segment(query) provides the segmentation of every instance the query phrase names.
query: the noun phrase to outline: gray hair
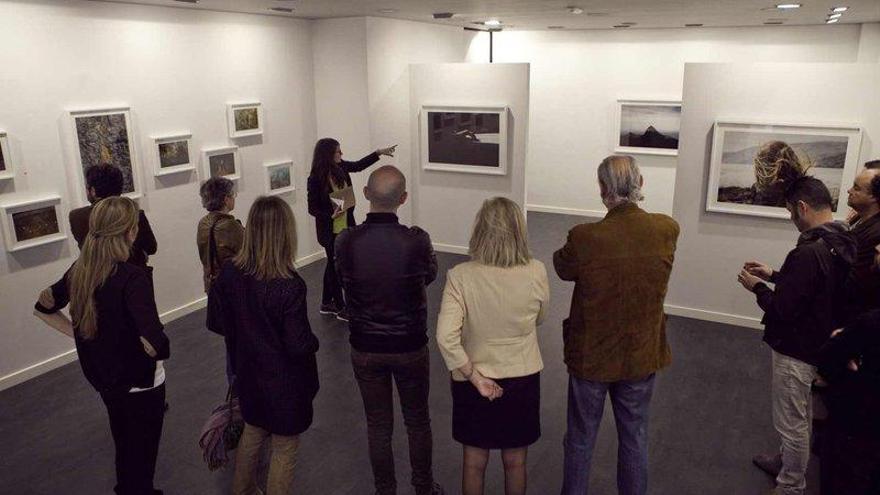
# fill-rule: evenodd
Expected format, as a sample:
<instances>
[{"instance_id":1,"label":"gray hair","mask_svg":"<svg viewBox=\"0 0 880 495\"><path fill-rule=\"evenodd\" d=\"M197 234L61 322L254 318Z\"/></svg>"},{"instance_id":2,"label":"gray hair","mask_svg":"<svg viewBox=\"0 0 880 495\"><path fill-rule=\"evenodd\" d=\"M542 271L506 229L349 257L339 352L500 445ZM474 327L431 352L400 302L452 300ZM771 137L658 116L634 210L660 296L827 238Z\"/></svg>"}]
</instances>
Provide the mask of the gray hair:
<instances>
[{"instance_id":1,"label":"gray hair","mask_svg":"<svg viewBox=\"0 0 880 495\"><path fill-rule=\"evenodd\" d=\"M229 179L222 177L213 177L204 182L200 187L200 194L203 207L208 211L218 211L223 209L226 198L232 195L234 190L234 183Z\"/></svg>"},{"instance_id":2,"label":"gray hair","mask_svg":"<svg viewBox=\"0 0 880 495\"><path fill-rule=\"evenodd\" d=\"M622 201L637 202L644 199L641 190L642 177L634 158L627 155L612 155L604 159L598 167L598 178L602 192L602 198L607 202L617 202Z\"/></svg>"},{"instance_id":3,"label":"gray hair","mask_svg":"<svg viewBox=\"0 0 880 495\"><path fill-rule=\"evenodd\" d=\"M402 196L406 191L406 180L401 171L392 165L386 165L377 169L371 173L368 180L367 187L370 193L369 201L379 207L385 209L394 209L400 206L400 201Z\"/></svg>"}]
</instances>

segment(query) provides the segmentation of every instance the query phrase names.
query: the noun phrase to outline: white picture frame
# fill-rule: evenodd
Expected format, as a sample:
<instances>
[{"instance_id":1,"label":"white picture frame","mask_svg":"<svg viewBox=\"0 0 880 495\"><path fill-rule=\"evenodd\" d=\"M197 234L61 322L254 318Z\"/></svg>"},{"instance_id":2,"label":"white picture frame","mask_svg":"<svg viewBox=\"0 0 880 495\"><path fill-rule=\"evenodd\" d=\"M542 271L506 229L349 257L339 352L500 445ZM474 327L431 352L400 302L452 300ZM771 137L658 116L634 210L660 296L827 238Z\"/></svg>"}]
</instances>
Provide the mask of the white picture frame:
<instances>
[{"instance_id":1,"label":"white picture frame","mask_svg":"<svg viewBox=\"0 0 880 495\"><path fill-rule=\"evenodd\" d=\"M227 103L227 120L229 137L234 139L243 137L254 136L263 134L263 127L264 117L262 104L257 101L249 101L251 102Z\"/></svg>"},{"instance_id":2,"label":"white picture frame","mask_svg":"<svg viewBox=\"0 0 880 495\"><path fill-rule=\"evenodd\" d=\"M16 174L16 168L14 163L9 145L7 133L3 130L0 130L0 180L6 180L13 179Z\"/></svg>"},{"instance_id":3,"label":"white picture frame","mask_svg":"<svg viewBox=\"0 0 880 495\"><path fill-rule=\"evenodd\" d=\"M507 175L509 166L508 115L509 110L507 106L455 106L423 105L420 110L420 159L423 170L431 171L452 172L492 175Z\"/></svg>"},{"instance_id":4,"label":"white picture frame","mask_svg":"<svg viewBox=\"0 0 880 495\"><path fill-rule=\"evenodd\" d=\"M858 124L826 123L788 123L743 119L722 119L714 122L706 205L706 211L774 218L789 219L790 214L785 207L753 204L755 194L748 182L754 180L753 156L762 143L777 140L789 143L801 159L807 160L814 165L807 173L822 180L828 187L835 205L835 219L844 219L848 212L846 191L854 179L859 167L862 130ZM752 163L739 163L746 162L752 156Z\"/></svg>"},{"instance_id":5,"label":"white picture frame","mask_svg":"<svg viewBox=\"0 0 880 495\"><path fill-rule=\"evenodd\" d=\"M0 204L0 223L2 227L7 252L14 252L67 239L65 220L61 210L61 197L56 194Z\"/></svg>"},{"instance_id":6,"label":"white picture frame","mask_svg":"<svg viewBox=\"0 0 880 495\"><path fill-rule=\"evenodd\" d=\"M192 137L191 133L185 132L180 133L151 137L154 169L154 176L158 177L185 172L192 171L196 169L193 158L192 151Z\"/></svg>"},{"instance_id":7,"label":"white picture frame","mask_svg":"<svg viewBox=\"0 0 880 495\"><path fill-rule=\"evenodd\" d=\"M673 99L618 99L616 107L616 122L613 149L615 153L669 156L677 156L680 137L680 129L682 101Z\"/></svg>"},{"instance_id":8,"label":"white picture frame","mask_svg":"<svg viewBox=\"0 0 880 495\"><path fill-rule=\"evenodd\" d=\"M138 153L133 136L136 135L132 120L130 106L116 106L93 109L69 110L70 131L72 136L71 151L71 172L80 206L88 204L85 177L86 168L93 165L109 162L119 167L123 172L124 181L123 196L136 199L143 195L142 173Z\"/></svg>"},{"instance_id":9,"label":"white picture frame","mask_svg":"<svg viewBox=\"0 0 880 495\"><path fill-rule=\"evenodd\" d=\"M279 195L295 191L295 171L293 161L281 161L283 162L270 163L264 164L265 171L264 178L265 193L269 195Z\"/></svg>"},{"instance_id":10,"label":"white picture frame","mask_svg":"<svg viewBox=\"0 0 880 495\"><path fill-rule=\"evenodd\" d=\"M202 163L204 178L206 180L216 176L221 176L231 180L238 180L241 176L241 164L238 146L228 146L205 149L202 152ZM231 163L227 160L218 161L218 157L223 157L227 155L231 155ZM211 172L213 167L214 173ZM228 173L221 173L224 171Z\"/></svg>"}]
</instances>

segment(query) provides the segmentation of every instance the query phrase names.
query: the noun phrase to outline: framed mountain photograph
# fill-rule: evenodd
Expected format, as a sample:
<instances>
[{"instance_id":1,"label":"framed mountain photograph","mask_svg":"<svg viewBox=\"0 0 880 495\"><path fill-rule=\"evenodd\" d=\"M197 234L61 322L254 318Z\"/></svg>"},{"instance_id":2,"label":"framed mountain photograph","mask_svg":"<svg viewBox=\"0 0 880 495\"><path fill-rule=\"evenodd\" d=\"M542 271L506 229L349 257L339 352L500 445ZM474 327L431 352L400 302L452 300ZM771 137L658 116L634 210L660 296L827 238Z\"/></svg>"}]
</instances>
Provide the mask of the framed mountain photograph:
<instances>
[{"instance_id":1,"label":"framed mountain photograph","mask_svg":"<svg viewBox=\"0 0 880 495\"><path fill-rule=\"evenodd\" d=\"M681 102L669 100L618 100L618 123L614 150L619 153L632 154L645 154L677 156L678 149L681 115Z\"/></svg>"}]
</instances>

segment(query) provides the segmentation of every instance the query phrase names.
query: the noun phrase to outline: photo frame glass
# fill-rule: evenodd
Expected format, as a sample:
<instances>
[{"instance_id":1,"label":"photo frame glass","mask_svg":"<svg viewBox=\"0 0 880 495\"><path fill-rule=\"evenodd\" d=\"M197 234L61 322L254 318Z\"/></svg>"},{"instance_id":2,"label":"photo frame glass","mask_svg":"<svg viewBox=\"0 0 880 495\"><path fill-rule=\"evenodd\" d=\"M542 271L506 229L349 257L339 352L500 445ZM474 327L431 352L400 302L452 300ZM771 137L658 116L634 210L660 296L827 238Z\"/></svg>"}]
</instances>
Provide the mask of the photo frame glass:
<instances>
[{"instance_id":1,"label":"photo frame glass","mask_svg":"<svg viewBox=\"0 0 880 495\"><path fill-rule=\"evenodd\" d=\"M123 177L123 195L130 197L139 197L142 192L140 182L139 167L136 152L133 146L130 111L127 107L106 110L90 110L70 112L75 142L75 152L77 163L76 174L79 182L81 199L85 203L85 174L89 167L107 163L121 170Z\"/></svg>"},{"instance_id":2,"label":"photo frame glass","mask_svg":"<svg viewBox=\"0 0 880 495\"><path fill-rule=\"evenodd\" d=\"M155 175L159 176L169 174L193 170L196 167L192 164L191 151L191 134L180 134L176 135L154 138L155 154Z\"/></svg>"},{"instance_id":3,"label":"photo frame glass","mask_svg":"<svg viewBox=\"0 0 880 495\"><path fill-rule=\"evenodd\" d=\"M2 213L3 227L7 250L15 251L65 239L66 235L60 213L60 196L36 199L14 204L7 204L0 206Z\"/></svg>"},{"instance_id":4,"label":"photo frame glass","mask_svg":"<svg viewBox=\"0 0 880 495\"><path fill-rule=\"evenodd\" d=\"M226 147L206 150L203 152L203 161L205 178L224 177L232 180L236 180L240 178L240 167L238 151L238 147Z\"/></svg>"},{"instance_id":5,"label":"photo frame glass","mask_svg":"<svg viewBox=\"0 0 880 495\"><path fill-rule=\"evenodd\" d=\"M266 171L266 194L281 194L295 190L293 162L280 162L282 163L269 164L265 165Z\"/></svg>"},{"instance_id":6,"label":"photo frame glass","mask_svg":"<svg viewBox=\"0 0 880 495\"><path fill-rule=\"evenodd\" d=\"M261 103L257 102L250 102L248 103L232 103L227 105L228 132L230 138L236 138L263 134L263 112Z\"/></svg>"},{"instance_id":7,"label":"photo frame glass","mask_svg":"<svg viewBox=\"0 0 880 495\"><path fill-rule=\"evenodd\" d=\"M649 154L674 156L678 155L679 138L681 122L681 102L669 100L618 100L618 113L617 117L618 127L614 152L630 154Z\"/></svg>"},{"instance_id":8,"label":"photo frame glass","mask_svg":"<svg viewBox=\"0 0 880 495\"><path fill-rule=\"evenodd\" d=\"M433 170L498 175L505 175L507 171L507 155L508 147L507 124L508 111L506 107L455 107L423 106L421 113L421 149L423 169Z\"/></svg>"}]
</instances>

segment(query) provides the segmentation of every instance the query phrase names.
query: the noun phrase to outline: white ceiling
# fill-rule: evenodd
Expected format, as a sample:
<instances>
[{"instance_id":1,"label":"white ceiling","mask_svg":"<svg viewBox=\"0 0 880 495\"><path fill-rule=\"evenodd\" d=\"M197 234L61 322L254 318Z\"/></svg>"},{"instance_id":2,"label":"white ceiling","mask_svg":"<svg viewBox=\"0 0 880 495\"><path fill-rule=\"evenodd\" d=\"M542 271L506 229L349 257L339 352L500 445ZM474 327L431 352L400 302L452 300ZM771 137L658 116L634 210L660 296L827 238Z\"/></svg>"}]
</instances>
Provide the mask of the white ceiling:
<instances>
[{"instance_id":1,"label":"white ceiling","mask_svg":"<svg viewBox=\"0 0 880 495\"><path fill-rule=\"evenodd\" d=\"M781 22L785 25L823 24L832 7L842 5L850 7L840 19L840 23L880 22L880 0L201 0L195 5L173 0L115 0L125 3L147 4L224 11L287 16L312 19L319 18L366 16L385 17L460 26L473 26L477 22L493 19L502 20L506 29L527 30L546 29L550 26L561 26L567 29L608 29L623 23L635 23L632 29L681 27L687 24L702 24L706 27L759 26L769 22ZM774 4L790 1L803 3L802 8L790 10L777 10ZM434 20L432 14L438 12L453 12L456 16L445 20ZM270 7L285 7L295 9L291 14L271 12ZM585 13L573 16L566 11L569 6L581 7ZM382 9L394 9L389 13L383 13Z\"/></svg>"}]
</instances>

